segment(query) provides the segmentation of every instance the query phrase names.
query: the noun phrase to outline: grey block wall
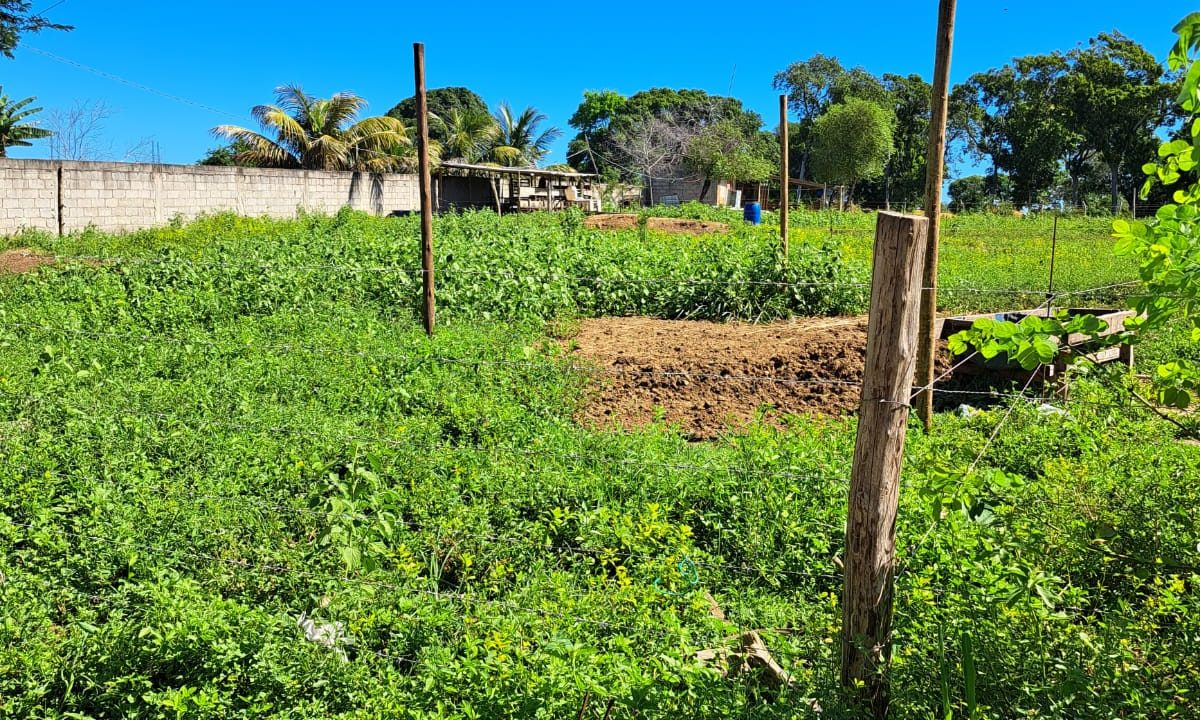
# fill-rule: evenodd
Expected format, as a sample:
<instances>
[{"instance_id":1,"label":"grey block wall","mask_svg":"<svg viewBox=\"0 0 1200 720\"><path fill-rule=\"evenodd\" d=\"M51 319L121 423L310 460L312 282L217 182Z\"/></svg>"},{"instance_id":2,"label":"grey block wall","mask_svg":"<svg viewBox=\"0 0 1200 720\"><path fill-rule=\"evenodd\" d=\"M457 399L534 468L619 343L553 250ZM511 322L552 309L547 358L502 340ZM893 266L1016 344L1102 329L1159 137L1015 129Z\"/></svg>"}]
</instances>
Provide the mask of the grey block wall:
<instances>
[{"instance_id":1,"label":"grey block wall","mask_svg":"<svg viewBox=\"0 0 1200 720\"><path fill-rule=\"evenodd\" d=\"M298 210L331 213L345 206L380 215L418 210L418 181L415 175L146 164L0 159L0 235L14 234L26 229L59 232L61 200L61 230L67 234L91 226L103 231L120 232L164 225L177 215L189 220L202 213L230 211L249 216L294 217Z\"/></svg>"},{"instance_id":2,"label":"grey block wall","mask_svg":"<svg viewBox=\"0 0 1200 720\"><path fill-rule=\"evenodd\" d=\"M57 165L49 163L31 163L0 159L0 234L10 234L26 228L54 233L58 232L58 178Z\"/></svg>"}]
</instances>

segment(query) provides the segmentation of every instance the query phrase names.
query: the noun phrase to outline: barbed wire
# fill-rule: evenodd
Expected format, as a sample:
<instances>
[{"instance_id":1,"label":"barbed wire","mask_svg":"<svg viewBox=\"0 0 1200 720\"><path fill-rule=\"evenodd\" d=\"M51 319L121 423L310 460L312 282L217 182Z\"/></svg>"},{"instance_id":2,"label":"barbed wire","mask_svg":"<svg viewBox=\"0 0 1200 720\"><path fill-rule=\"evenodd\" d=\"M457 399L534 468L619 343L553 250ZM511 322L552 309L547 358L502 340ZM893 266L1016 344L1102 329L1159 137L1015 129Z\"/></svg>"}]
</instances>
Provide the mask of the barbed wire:
<instances>
[{"instance_id":1,"label":"barbed wire","mask_svg":"<svg viewBox=\"0 0 1200 720\"><path fill-rule=\"evenodd\" d=\"M970 464L967 470L955 484L955 490L961 489L967 478L971 476L995 441L1001 430L1012 416L1017 404L1015 400L1011 402L1006 411L995 425L982 446ZM935 517L929 527L910 551L906 552L906 559L915 559L927 540L941 521L942 516ZM1037 373L1032 373L1020 392L1021 396L1026 392L1036 377Z\"/></svg>"}]
</instances>

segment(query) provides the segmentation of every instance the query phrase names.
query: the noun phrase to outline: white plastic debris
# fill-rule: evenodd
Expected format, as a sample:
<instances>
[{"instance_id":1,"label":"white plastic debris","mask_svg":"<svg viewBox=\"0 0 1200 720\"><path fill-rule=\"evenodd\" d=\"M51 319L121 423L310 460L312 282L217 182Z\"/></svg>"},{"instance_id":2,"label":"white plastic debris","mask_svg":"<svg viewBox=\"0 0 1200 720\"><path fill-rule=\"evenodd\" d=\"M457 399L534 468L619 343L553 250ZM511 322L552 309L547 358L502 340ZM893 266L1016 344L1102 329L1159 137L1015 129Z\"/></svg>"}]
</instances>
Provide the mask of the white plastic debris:
<instances>
[{"instance_id":1,"label":"white plastic debris","mask_svg":"<svg viewBox=\"0 0 1200 720\"><path fill-rule=\"evenodd\" d=\"M957 408L957 412L961 417L966 418L972 417L976 415L982 414L982 411L972 406L966 404L962 404Z\"/></svg>"},{"instance_id":2,"label":"white plastic debris","mask_svg":"<svg viewBox=\"0 0 1200 720\"><path fill-rule=\"evenodd\" d=\"M1066 410L1049 404L1050 403L1042 403L1037 408L1038 413L1043 416L1067 416L1068 414Z\"/></svg>"},{"instance_id":3,"label":"white plastic debris","mask_svg":"<svg viewBox=\"0 0 1200 720\"><path fill-rule=\"evenodd\" d=\"M326 623L319 623L307 616L306 612L302 612L297 621L297 625L303 630L306 640L323 646L336 652L343 661L349 660L343 646L354 643L346 633L344 624L340 622Z\"/></svg>"}]
</instances>

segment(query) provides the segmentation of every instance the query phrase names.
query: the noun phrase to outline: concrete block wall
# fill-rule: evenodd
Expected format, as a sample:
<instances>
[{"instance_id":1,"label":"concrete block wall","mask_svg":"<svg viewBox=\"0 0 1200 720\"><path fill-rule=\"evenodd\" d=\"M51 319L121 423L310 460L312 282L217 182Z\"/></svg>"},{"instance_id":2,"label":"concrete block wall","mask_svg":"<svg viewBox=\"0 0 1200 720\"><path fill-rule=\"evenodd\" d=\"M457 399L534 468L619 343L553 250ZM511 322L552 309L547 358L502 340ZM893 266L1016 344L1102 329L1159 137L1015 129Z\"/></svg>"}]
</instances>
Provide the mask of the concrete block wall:
<instances>
[{"instance_id":1,"label":"concrete block wall","mask_svg":"<svg viewBox=\"0 0 1200 720\"><path fill-rule=\"evenodd\" d=\"M38 230L53 233L58 233L58 173L56 164L34 162L28 165L19 162L0 159L0 234L12 234L25 229Z\"/></svg>"},{"instance_id":2,"label":"concrete block wall","mask_svg":"<svg viewBox=\"0 0 1200 720\"><path fill-rule=\"evenodd\" d=\"M106 232L123 232L166 224L176 216L189 220L202 213L230 211L249 216L294 217L299 210L332 213L345 206L380 215L418 210L418 178L414 175L170 165L0 159L0 235L14 234L26 228L58 233L61 200L61 229L65 234L93 226Z\"/></svg>"}]
</instances>

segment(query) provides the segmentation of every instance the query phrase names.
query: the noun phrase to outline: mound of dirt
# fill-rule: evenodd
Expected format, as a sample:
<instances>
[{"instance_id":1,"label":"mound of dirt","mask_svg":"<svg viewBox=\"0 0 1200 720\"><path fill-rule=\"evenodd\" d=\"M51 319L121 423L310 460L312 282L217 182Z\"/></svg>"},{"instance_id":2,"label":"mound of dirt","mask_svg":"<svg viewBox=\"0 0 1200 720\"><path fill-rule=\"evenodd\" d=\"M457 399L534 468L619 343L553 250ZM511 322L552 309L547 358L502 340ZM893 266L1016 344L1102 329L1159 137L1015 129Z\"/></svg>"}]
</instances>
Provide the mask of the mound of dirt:
<instances>
[{"instance_id":1,"label":"mound of dirt","mask_svg":"<svg viewBox=\"0 0 1200 720\"><path fill-rule=\"evenodd\" d=\"M725 223L710 221L705 221L677 218L664 218L652 217L647 220L648 229L673 233L679 233L697 235L728 232L729 228Z\"/></svg>"},{"instance_id":2,"label":"mound of dirt","mask_svg":"<svg viewBox=\"0 0 1200 720\"><path fill-rule=\"evenodd\" d=\"M679 425L694 438L711 438L753 419L761 407L772 406L769 419L785 414L846 414L857 410L866 343L867 317L798 319L768 324L672 321L644 318L611 318L583 320L573 344L578 361L598 368L590 399L579 419L583 424L635 426L652 422L660 409L667 422Z\"/></svg>"},{"instance_id":3,"label":"mound of dirt","mask_svg":"<svg viewBox=\"0 0 1200 720\"><path fill-rule=\"evenodd\" d=\"M28 248L17 248L0 252L0 273L21 273L31 271L54 262L54 257L40 253Z\"/></svg>"},{"instance_id":4,"label":"mound of dirt","mask_svg":"<svg viewBox=\"0 0 1200 720\"><path fill-rule=\"evenodd\" d=\"M656 218L647 218L647 227L652 230L671 233L679 233L697 235L728 232L729 228L725 223L677 218ZM585 227L606 230L617 230L636 229L638 225L638 216L634 214L599 214L588 216L584 222Z\"/></svg>"}]
</instances>

